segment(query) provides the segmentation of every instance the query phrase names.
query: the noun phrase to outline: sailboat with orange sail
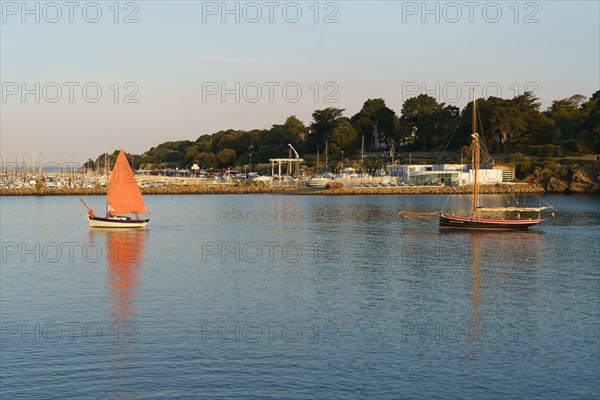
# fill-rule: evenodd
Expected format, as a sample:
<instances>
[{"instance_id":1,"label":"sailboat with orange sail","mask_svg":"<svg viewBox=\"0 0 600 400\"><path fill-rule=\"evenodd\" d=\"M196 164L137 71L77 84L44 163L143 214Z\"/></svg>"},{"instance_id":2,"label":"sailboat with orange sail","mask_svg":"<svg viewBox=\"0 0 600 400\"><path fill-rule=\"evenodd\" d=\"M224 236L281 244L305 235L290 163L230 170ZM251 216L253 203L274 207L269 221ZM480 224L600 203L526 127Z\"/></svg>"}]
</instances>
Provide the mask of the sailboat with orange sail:
<instances>
[{"instance_id":1,"label":"sailboat with orange sail","mask_svg":"<svg viewBox=\"0 0 600 400\"><path fill-rule=\"evenodd\" d=\"M106 217L102 218L95 215L94 211L82 200L81 200L88 210L87 216L90 227L103 228L144 228L150 219L140 219L139 214L148 212L138 185L128 161L122 148L118 156L114 167L108 181L108 189L106 207ZM133 217L122 214L133 214Z\"/></svg>"}]
</instances>

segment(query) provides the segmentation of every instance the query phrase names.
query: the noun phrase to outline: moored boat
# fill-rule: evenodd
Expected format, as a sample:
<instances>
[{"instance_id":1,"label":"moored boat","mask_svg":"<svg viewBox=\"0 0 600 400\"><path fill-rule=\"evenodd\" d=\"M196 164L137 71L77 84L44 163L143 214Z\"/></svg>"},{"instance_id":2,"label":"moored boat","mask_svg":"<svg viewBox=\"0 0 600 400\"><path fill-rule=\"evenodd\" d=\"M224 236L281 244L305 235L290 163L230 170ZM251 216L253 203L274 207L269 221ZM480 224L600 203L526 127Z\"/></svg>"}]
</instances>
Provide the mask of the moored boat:
<instances>
[{"instance_id":1,"label":"moored boat","mask_svg":"<svg viewBox=\"0 0 600 400\"><path fill-rule=\"evenodd\" d=\"M524 220L510 219L488 219L473 217L462 217L441 213L439 219L440 228L466 229L481 230L527 230L532 226L543 222L543 219L528 219Z\"/></svg>"},{"instance_id":2,"label":"moored boat","mask_svg":"<svg viewBox=\"0 0 600 400\"><path fill-rule=\"evenodd\" d=\"M478 203L478 194L479 188L478 181L480 158L480 136L476 130L476 99L473 95L473 102L472 143L471 147L473 158L472 162L474 171L474 179L473 192L472 211L470 216L460 216L452 215L441 212L439 215L439 225L440 229L487 230L527 230L532 226L542 223L541 211L550 207L524 208L526 207L480 207ZM538 218L533 218L521 219L521 212L525 213L534 212L538 212ZM485 212L500 214L501 218L493 218L485 217Z\"/></svg>"},{"instance_id":3,"label":"moored boat","mask_svg":"<svg viewBox=\"0 0 600 400\"><path fill-rule=\"evenodd\" d=\"M315 177L313 178L309 179L307 183L309 187L325 187L327 183L326 179L322 177Z\"/></svg>"}]
</instances>

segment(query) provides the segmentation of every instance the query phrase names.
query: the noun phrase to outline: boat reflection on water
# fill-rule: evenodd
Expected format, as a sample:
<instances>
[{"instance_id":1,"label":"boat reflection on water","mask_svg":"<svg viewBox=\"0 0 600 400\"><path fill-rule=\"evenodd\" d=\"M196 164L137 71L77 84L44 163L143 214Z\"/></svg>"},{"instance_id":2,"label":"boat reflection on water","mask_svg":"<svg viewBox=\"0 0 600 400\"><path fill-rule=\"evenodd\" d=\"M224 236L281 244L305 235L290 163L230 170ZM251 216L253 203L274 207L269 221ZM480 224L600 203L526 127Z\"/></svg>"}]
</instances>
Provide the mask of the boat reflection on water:
<instances>
[{"instance_id":1,"label":"boat reflection on water","mask_svg":"<svg viewBox=\"0 0 600 400\"><path fill-rule=\"evenodd\" d=\"M481 333L480 322L481 322L480 313L481 280L481 250L480 241L481 237L479 234L475 234L473 238L471 257L471 274L470 297L471 307L470 328L474 337L480 337ZM471 357L475 357L479 354L470 354Z\"/></svg>"},{"instance_id":2,"label":"boat reflection on water","mask_svg":"<svg viewBox=\"0 0 600 400\"><path fill-rule=\"evenodd\" d=\"M107 249L106 253L108 264L108 282L110 294L111 316L111 321L122 323L130 322L135 324L135 312L137 299L139 295L137 288L141 278L143 258L147 236L147 230L115 230L106 231Z\"/></svg>"},{"instance_id":3,"label":"boat reflection on water","mask_svg":"<svg viewBox=\"0 0 600 400\"><path fill-rule=\"evenodd\" d=\"M107 267L107 275L108 301L110 312L109 323L112 336L110 340L113 358L112 364L115 369L115 377L120 380L126 380L128 376L127 371L132 372L139 348L139 325L136 314L137 306L140 300L139 285L142 277L143 259L148 234L146 230L103 229L103 230L90 230L91 239L101 244L105 240Z\"/></svg>"},{"instance_id":4,"label":"boat reflection on water","mask_svg":"<svg viewBox=\"0 0 600 400\"><path fill-rule=\"evenodd\" d=\"M463 248L461 255L470 260L470 280L469 291L470 313L467 330L469 347L467 351L466 357L473 360L480 359L481 342L494 342L499 332L495 331L495 327L503 327L509 330L503 333L505 341L518 328L519 316L514 315L508 316L509 320L496 321L491 319L496 315L488 310L497 310L503 307L502 302L507 298L514 298L514 291L510 288L532 286L535 279L537 266L544 252L544 231L524 231L490 232L447 230L440 232L444 239L456 243L450 247ZM526 285L522 285L524 280L530 281ZM523 319L519 322L529 322ZM531 325L523 328L530 329Z\"/></svg>"}]
</instances>

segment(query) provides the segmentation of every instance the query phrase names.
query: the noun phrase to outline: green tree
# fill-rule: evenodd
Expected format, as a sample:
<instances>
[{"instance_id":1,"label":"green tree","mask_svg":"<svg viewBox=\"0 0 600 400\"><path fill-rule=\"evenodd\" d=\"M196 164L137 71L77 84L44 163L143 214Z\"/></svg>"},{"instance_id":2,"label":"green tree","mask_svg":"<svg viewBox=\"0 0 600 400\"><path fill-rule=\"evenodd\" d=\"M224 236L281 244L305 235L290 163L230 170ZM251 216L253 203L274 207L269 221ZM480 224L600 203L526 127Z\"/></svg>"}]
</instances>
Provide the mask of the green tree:
<instances>
[{"instance_id":1,"label":"green tree","mask_svg":"<svg viewBox=\"0 0 600 400\"><path fill-rule=\"evenodd\" d=\"M85 169L89 169L92 170L94 169L96 164L95 163L90 157L83 165L84 170Z\"/></svg>"},{"instance_id":2,"label":"green tree","mask_svg":"<svg viewBox=\"0 0 600 400\"><path fill-rule=\"evenodd\" d=\"M581 95L575 95L570 98L553 101L551 106L545 114L555 122L556 126L560 129L561 135L561 139L566 140L575 139L577 132L584 120L584 116L580 107L581 103Z\"/></svg>"},{"instance_id":3,"label":"green tree","mask_svg":"<svg viewBox=\"0 0 600 400\"><path fill-rule=\"evenodd\" d=\"M523 114L512 100L508 100L495 97L490 98L479 101L478 107L483 126L477 129L483 133L489 133L489 135L483 136L491 150L506 150L506 146L510 146L514 139L518 137L527 130L527 124L523 116ZM473 112L469 109L469 113Z\"/></svg>"},{"instance_id":4,"label":"green tree","mask_svg":"<svg viewBox=\"0 0 600 400\"><path fill-rule=\"evenodd\" d=\"M211 149L213 153L217 154L218 152L227 148L232 149L239 155L247 153L252 143L256 141L256 135L250 132L239 130L229 130L225 131L220 131L213 135L212 140L212 145Z\"/></svg>"},{"instance_id":5,"label":"green tree","mask_svg":"<svg viewBox=\"0 0 600 400\"><path fill-rule=\"evenodd\" d=\"M381 144L389 144L393 142L398 141L399 137L400 125L399 119L395 112L386 106L384 99L369 99L364 103L360 112L354 115L351 119L353 124L361 135L364 135L365 141L367 148L375 149L379 149Z\"/></svg>"},{"instance_id":6,"label":"green tree","mask_svg":"<svg viewBox=\"0 0 600 400\"><path fill-rule=\"evenodd\" d=\"M556 126L555 122L542 113L539 113L531 118L529 122L529 127L534 143L538 145L555 144L560 138L561 134L561 130Z\"/></svg>"},{"instance_id":7,"label":"green tree","mask_svg":"<svg viewBox=\"0 0 600 400\"><path fill-rule=\"evenodd\" d=\"M218 162L217 158L213 153L203 152L199 154L198 160L198 164L203 168L217 168L218 164Z\"/></svg>"},{"instance_id":8,"label":"green tree","mask_svg":"<svg viewBox=\"0 0 600 400\"><path fill-rule=\"evenodd\" d=\"M195 145L191 145L185 149L184 154L183 162L184 166L188 167L195 163L199 161L200 153L199 148Z\"/></svg>"},{"instance_id":9,"label":"green tree","mask_svg":"<svg viewBox=\"0 0 600 400\"><path fill-rule=\"evenodd\" d=\"M526 127L524 131L517 134L512 138L510 147L514 148L518 148L528 144L538 144L539 140L538 135L544 132L544 122L540 116L540 112L539 109L541 105L539 98L535 97L532 92L525 91L522 95L514 97L512 101L517 110L519 117L523 119Z\"/></svg>"},{"instance_id":10,"label":"green tree","mask_svg":"<svg viewBox=\"0 0 600 400\"><path fill-rule=\"evenodd\" d=\"M600 91L596 91L586 103L582 104L581 109L583 119L584 119L581 125L581 129L577 134L577 145L583 150L589 152L600 153Z\"/></svg>"},{"instance_id":11,"label":"green tree","mask_svg":"<svg viewBox=\"0 0 600 400\"><path fill-rule=\"evenodd\" d=\"M288 148L286 147L275 145L262 145L257 152L253 159L253 163L266 163L272 158L286 158L288 155Z\"/></svg>"},{"instance_id":12,"label":"green tree","mask_svg":"<svg viewBox=\"0 0 600 400\"><path fill-rule=\"evenodd\" d=\"M299 147L304 139L304 136L308 131L304 124L294 116L289 116L283 125L273 125L271 129L264 131L260 136L259 143L262 145L272 145L281 146L287 148L289 143L295 147Z\"/></svg>"},{"instance_id":13,"label":"green tree","mask_svg":"<svg viewBox=\"0 0 600 400\"><path fill-rule=\"evenodd\" d=\"M341 151L349 152L356 150L359 143L359 134L358 132L347 118L341 118L336 121L331 138L331 149L334 154L341 153Z\"/></svg>"},{"instance_id":14,"label":"green tree","mask_svg":"<svg viewBox=\"0 0 600 400\"><path fill-rule=\"evenodd\" d=\"M308 133L308 129L302 121L298 119L294 114L286 119L284 126L287 134L291 139L290 143L298 149L304 141Z\"/></svg>"},{"instance_id":15,"label":"green tree","mask_svg":"<svg viewBox=\"0 0 600 400\"><path fill-rule=\"evenodd\" d=\"M311 124L311 130L306 141L306 150L312 152L316 152L318 148L324 149L326 141L330 139L334 129L336 121L342 116L344 109L330 107L322 110L317 110L312 114L313 118L313 122Z\"/></svg>"},{"instance_id":16,"label":"green tree","mask_svg":"<svg viewBox=\"0 0 600 400\"><path fill-rule=\"evenodd\" d=\"M217 154L217 159L221 167L225 167L230 166L234 163L236 158L236 154L234 150L232 149L227 148L222 150Z\"/></svg>"},{"instance_id":17,"label":"green tree","mask_svg":"<svg viewBox=\"0 0 600 400\"><path fill-rule=\"evenodd\" d=\"M477 100L477 106L478 122L477 131L482 137L484 143L489 151L515 151L531 144L542 144L556 140L559 133L552 121L548 120L539 110L540 105L539 100L531 92L526 92L509 100L493 97ZM458 136L460 146L470 141L470 134L472 130L472 115L473 103L471 102L464 109Z\"/></svg>"},{"instance_id":18,"label":"green tree","mask_svg":"<svg viewBox=\"0 0 600 400\"><path fill-rule=\"evenodd\" d=\"M211 135L205 134L207 135L203 135L197 139L195 143L198 148L200 152L211 152L212 146L212 135Z\"/></svg>"},{"instance_id":19,"label":"green tree","mask_svg":"<svg viewBox=\"0 0 600 400\"><path fill-rule=\"evenodd\" d=\"M412 134L416 134L414 140L424 152L433 146L439 145L458 114L458 108L451 106L446 107L444 103L438 103L436 99L428 95L423 94L408 99L403 103L400 121L402 139L406 142L412 142Z\"/></svg>"}]
</instances>

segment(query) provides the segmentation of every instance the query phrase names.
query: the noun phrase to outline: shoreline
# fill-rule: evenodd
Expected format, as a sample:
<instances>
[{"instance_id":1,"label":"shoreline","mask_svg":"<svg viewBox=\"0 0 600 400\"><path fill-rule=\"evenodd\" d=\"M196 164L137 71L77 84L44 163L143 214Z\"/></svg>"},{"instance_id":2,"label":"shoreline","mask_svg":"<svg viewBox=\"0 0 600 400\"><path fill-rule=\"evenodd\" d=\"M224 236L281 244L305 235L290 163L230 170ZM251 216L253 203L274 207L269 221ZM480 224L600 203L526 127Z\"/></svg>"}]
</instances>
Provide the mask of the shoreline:
<instances>
[{"instance_id":1,"label":"shoreline","mask_svg":"<svg viewBox=\"0 0 600 400\"><path fill-rule=\"evenodd\" d=\"M420 194L427 195L473 194L473 186L466 186L408 186L394 187L372 188L367 188L345 187L327 190L327 193L314 193L324 195L416 195ZM544 188L538 184L495 184L491 185L479 185L479 194L509 194L532 193L545 193Z\"/></svg>"},{"instance_id":2,"label":"shoreline","mask_svg":"<svg viewBox=\"0 0 600 400\"><path fill-rule=\"evenodd\" d=\"M427 194L472 194L472 186L411 186L389 187L352 187L330 188L310 188L294 186L287 187L255 186L221 186L195 185L187 185L185 186L178 186L147 188L141 188L142 195L181 195L246 194L278 194L301 195L330 195L334 196L347 195L404 195ZM0 196L71 196L106 195L108 189L102 188L49 189L45 188L37 190L33 188L23 189L0 189ZM542 185L536 184L504 184L480 185L480 193L484 194L539 193L546 193Z\"/></svg>"}]
</instances>

